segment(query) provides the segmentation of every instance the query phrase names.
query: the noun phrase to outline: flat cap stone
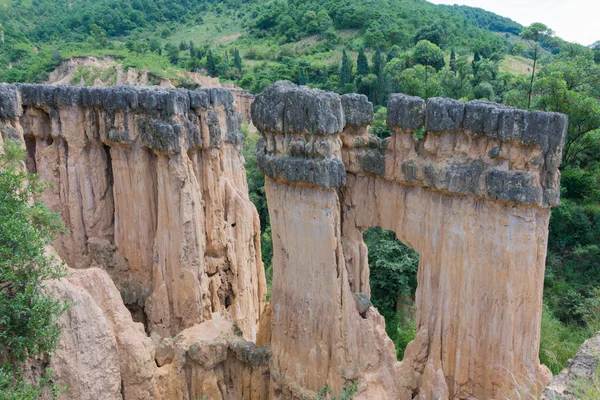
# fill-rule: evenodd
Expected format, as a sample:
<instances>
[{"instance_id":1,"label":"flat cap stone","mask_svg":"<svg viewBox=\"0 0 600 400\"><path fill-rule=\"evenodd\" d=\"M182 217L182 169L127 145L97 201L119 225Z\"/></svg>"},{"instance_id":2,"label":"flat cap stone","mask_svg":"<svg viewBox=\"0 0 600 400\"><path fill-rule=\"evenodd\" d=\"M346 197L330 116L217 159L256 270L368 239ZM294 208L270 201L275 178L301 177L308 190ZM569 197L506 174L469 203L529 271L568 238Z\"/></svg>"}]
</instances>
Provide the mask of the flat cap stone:
<instances>
[{"instance_id":1,"label":"flat cap stone","mask_svg":"<svg viewBox=\"0 0 600 400\"><path fill-rule=\"evenodd\" d=\"M464 103L457 100L435 97L437 98L430 98L427 103L426 124L426 128L428 132L440 133L443 132L456 132L461 128L463 121L465 107Z\"/></svg>"},{"instance_id":2,"label":"flat cap stone","mask_svg":"<svg viewBox=\"0 0 600 400\"><path fill-rule=\"evenodd\" d=\"M387 116L387 125L391 128L397 127L403 129L410 129L415 130L420 128L425 124L426 108L425 101L419 97L402 94L391 94L388 99Z\"/></svg>"},{"instance_id":3,"label":"flat cap stone","mask_svg":"<svg viewBox=\"0 0 600 400\"><path fill-rule=\"evenodd\" d=\"M364 127L373 123L374 116L373 105L370 101L369 103L367 96L354 93L350 94L341 95L341 99L345 117L346 124L355 127Z\"/></svg>"},{"instance_id":4,"label":"flat cap stone","mask_svg":"<svg viewBox=\"0 0 600 400\"><path fill-rule=\"evenodd\" d=\"M322 135L340 133L346 124L340 98L337 94L309 88L304 86L298 86L288 81L279 81L265 89L263 93L257 96L251 107L252 120L260 132L287 133L304 133Z\"/></svg>"},{"instance_id":5,"label":"flat cap stone","mask_svg":"<svg viewBox=\"0 0 600 400\"><path fill-rule=\"evenodd\" d=\"M17 117L22 114L22 106L20 102L20 97L16 86L7 84L0 84L0 118L12 119Z\"/></svg>"}]
</instances>

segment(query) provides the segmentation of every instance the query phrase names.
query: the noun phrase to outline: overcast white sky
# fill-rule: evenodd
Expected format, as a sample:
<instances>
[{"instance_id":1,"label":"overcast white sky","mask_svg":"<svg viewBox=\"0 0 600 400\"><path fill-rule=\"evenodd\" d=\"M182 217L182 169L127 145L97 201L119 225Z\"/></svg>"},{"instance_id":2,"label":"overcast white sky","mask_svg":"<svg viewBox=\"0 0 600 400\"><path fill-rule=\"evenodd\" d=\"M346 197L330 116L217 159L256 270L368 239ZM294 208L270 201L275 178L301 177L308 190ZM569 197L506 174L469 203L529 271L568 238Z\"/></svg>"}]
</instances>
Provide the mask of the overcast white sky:
<instances>
[{"instance_id":1,"label":"overcast white sky","mask_svg":"<svg viewBox=\"0 0 600 400\"><path fill-rule=\"evenodd\" d=\"M575 42L585 45L589 45L600 39L600 0L428 0L436 4L457 4L478 7L512 19L523 25L528 25L534 22L542 22L555 31L556 35L568 41Z\"/></svg>"}]
</instances>

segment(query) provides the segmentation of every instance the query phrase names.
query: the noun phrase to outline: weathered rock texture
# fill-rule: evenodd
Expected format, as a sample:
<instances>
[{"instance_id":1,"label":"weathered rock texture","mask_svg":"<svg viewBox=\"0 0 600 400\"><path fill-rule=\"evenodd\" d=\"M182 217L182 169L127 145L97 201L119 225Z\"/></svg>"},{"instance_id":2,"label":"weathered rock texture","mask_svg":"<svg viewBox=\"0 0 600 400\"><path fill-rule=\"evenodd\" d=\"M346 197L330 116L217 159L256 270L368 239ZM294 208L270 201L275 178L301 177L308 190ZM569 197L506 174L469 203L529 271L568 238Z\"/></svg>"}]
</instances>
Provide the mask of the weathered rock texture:
<instances>
[{"instance_id":1,"label":"weathered rock texture","mask_svg":"<svg viewBox=\"0 0 600 400\"><path fill-rule=\"evenodd\" d=\"M3 137L15 137L25 141L29 156L27 163L29 170L39 173L44 181L53 184L53 189L44 193L43 199L53 210L60 211L70 233L59 238L53 245L70 267L77 269L98 266L108 272L137 321L146 323L147 331L169 337L210 318L215 311L235 321L246 339L254 340L266 292L265 280L260 251L258 214L249 199L241 151L240 115L234 112L232 95L226 89L164 90L134 87L96 88L32 85L1 85L0 90L0 128Z\"/></svg>"},{"instance_id":2,"label":"weathered rock texture","mask_svg":"<svg viewBox=\"0 0 600 400\"><path fill-rule=\"evenodd\" d=\"M569 360L565 369L560 374L555 377L545 390L543 399L550 400L579 400L582 387L596 385L598 381L600 362L600 332L597 332L595 336L585 342L577 352L573 359Z\"/></svg>"},{"instance_id":3,"label":"weathered rock texture","mask_svg":"<svg viewBox=\"0 0 600 400\"><path fill-rule=\"evenodd\" d=\"M561 114L522 111L486 102L461 102L437 98L428 100L393 94L388 101L388 124L394 135L384 140L367 134L374 108L363 95L336 95L279 81L257 97L252 107L253 122L263 135L258 148L259 165L267 176L266 187L274 244L274 267L271 323L272 393L275 398L312 398L326 383L337 395L345 384L357 380L361 386L360 399L389 399L504 398L521 382L543 388L552 377L548 369L540 364L538 355L544 270L550 207L559 203L559 165L568 120ZM383 319L374 308L366 308L355 299L354 293L369 293L369 272L362 232L372 225L395 231L398 238L421 253L417 295L417 337L407 347L403 361L397 364L393 345L385 333ZM425 137L416 141L412 134L425 127Z\"/></svg>"},{"instance_id":4,"label":"weathered rock texture","mask_svg":"<svg viewBox=\"0 0 600 400\"><path fill-rule=\"evenodd\" d=\"M270 359L269 346L259 347L239 336L242 332L232 321L223 319L216 313L212 319L187 329L172 338L163 338L154 332L152 339L146 335L142 324L134 322L123 303L119 292L106 272L97 267L78 270L69 270L66 278L47 282L46 286L55 295L71 303L71 309L58 320L63 326L57 351L46 364L32 359L28 364L28 370L32 378L41 376L45 368L52 368L54 381L60 386L69 386L68 390L60 395L60 400L147 400L151 399L172 400L178 399L261 400L267 397L269 382L268 364Z\"/></svg>"}]
</instances>

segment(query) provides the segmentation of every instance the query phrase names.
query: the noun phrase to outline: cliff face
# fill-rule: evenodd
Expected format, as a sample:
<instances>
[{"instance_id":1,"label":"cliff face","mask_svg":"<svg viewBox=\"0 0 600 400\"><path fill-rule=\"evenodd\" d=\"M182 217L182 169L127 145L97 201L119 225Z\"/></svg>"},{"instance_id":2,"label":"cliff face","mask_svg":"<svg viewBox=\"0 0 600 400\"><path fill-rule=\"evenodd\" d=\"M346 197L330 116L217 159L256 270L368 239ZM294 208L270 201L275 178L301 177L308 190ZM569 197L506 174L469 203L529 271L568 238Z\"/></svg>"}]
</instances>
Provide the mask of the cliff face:
<instances>
[{"instance_id":1,"label":"cliff face","mask_svg":"<svg viewBox=\"0 0 600 400\"><path fill-rule=\"evenodd\" d=\"M447 398L503 398L517 386L542 388L552 377L538 359L543 280L550 208L559 202L559 167L567 122L565 115L521 111L485 102L463 103L445 99L422 99L392 94L388 103L388 124L394 135L382 140L367 134L367 126L372 123L373 109L364 96L333 94L279 82L257 97L252 107L253 121L263 136L258 149L259 165L267 176L266 187L274 242L272 314L272 381L275 398L310 398L327 383L338 395L343 385L357 380L362 388L358 398L422 399ZM396 363L393 345L385 333L383 319L372 307L365 311L353 294L369 294L367 251L361 233L372 225L395 231L399 239L420 252L417 296L417 337L408 345L403 362ZM412 134L423 129L425 136L417 141Z\"/></svg>"},{"instance_id":2,"label":"cliff face","mask_svg":"<svg viewBox=\"0 0 600 400\"><path fill-rule=\"evenodd\" d=\"M53 245L72 269L66 278L47 283L54 293L78 303L61 321L65 326L57 353L50 362L58 384L71 386L64 399L197 399L312 399L327 384L337 397L346 383L359 382L358 399L427 399L506 398L514 390L541 389L551 377L538 358L542 292L550 207L559 203L559 166L567 123L565 115L522 111L489 103L391 96L388 103L388 125L394 134L383 140L368 134L374 111L366 96L333 94L280 82L266 89L252 104L252 118L262 135L258 148L258 162L265 175L274 246L272 302L263 310L266 287L260 252L258 216L248 197L241 152L240 115L234 112L232 94L221 87L194 91L137 87L91 88L33 85L0 85L0 140L19 139L28 152L27 168L54 186L42 199L61 214L70 232ZM385 320L365 301L370 292L367 251L361 233L372 225L395 231L399 239L420 252L417 295L417 334L400 363L384 328ZM32 361L28 371L35 377L45 365Z\"/></svg>"},{"instance_id":3,"label":"cliff face","mask_svg":"<svg viewBox=\"0 0 600 400\"><path fill-rule=\"evenodd\" d=\"M254 339L266 292L265 281L259 246L259 220L254 207L248 198L241 150L240 116L233 111L233 99L229 91L219 88L193 91L148 89L131 87L101 88L54 87L39 85L5 85L0 88L2 130L24 139L29 156L27 164L29 170L40 174L43 180L53 185L52 191L45 191L43 200L53 209L61 212L69 233L56 241L55 248L71 268L79 269L97 266L108 272L135 318L147 326L146 330L168 337L210 318L214 312L231 316L247 339Z\"/></svg>"}]
</instances>

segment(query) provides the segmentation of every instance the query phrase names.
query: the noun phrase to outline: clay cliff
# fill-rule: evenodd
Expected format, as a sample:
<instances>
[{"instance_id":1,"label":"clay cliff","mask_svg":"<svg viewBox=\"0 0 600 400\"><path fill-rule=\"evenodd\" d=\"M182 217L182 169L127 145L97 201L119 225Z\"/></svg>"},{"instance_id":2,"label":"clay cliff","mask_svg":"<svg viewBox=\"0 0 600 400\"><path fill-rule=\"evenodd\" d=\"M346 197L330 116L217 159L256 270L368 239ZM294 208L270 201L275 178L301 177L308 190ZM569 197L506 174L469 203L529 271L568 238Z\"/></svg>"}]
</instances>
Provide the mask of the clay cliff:
<instances>
[{"instance_id":1,"label":"clay cliff","mask_svg":"<svg viewBox=\"0 0 600 400\"><path fill-rule=\"evenodd\" d=\"M252 381L264 381L269 349L251 349L257 332L267 290L260 250L258 214L249 199L241 150L240 114L235 112L232 93L222 88L189 90L129 87L91 88L35 85L0 85L0 131L3 139L19 139L29 154L25 165L53 187L42 194L44 202L61 213L69 233L56 240L53 247L70 268L68 278L48 283L50 290L76 304L62 319L64 326L59 349L50 362L59 384L72 388L63 396L68 399L123 398L132 399L197 397L224 398L252 398ZM34 363L32 373L42 368Z\"/></svg>"},{"instance_id":2,"label":"clay cliff","mask_svg":"<svg viewBox=\"0 0 600 400\"><path fill-rule=\"evenodd\" d=\"M403 95L391 95L388 102L388 125L394 134L384 140L367 134L373 119L373 108L364 95L338 95L279 81L256 98L252 108L254 123L262 134L258 150L259 165L266 175L266 188L274 243L271 347L272 351L271 378L274 398L311 398L327 384L338 396L343 386L357 381L361 390L356 399L428 399L505 398L519 387L540 390L551 380L550 371L538 361L544 271L550 207L559 202L559 167L567 123L564 114L528 112L479 101L465 103L436 97L428 101ZM420 253L417 295L417 338L407 346L403 362L396 362L393 344L384 332L384 320L374 308L365 309L362 299L369 294L369 272L362 232L372 225L395 231L399 239Z\"/></svg>"},{"instance_id":3,"label":"clay cliff","mask_svg":"<svg viewBox=\"0 0 600 400\"><path fill-rule=\"evenodd\" d=\"M383 139L368 134L374 109L365 96L335 94L279 82L266 89L252 104L252 119L261 133L256 156L263 172L273 235L273 277L271 302L265 307L266 285L261 260L259 218L249 199L241 150L240 114L235 112L233 95L224 88L185 90L126 86L107 88L30 85L0 85L0 140L19 139L28 153L26 168L54 186L42 198L53 210L60 211L69 230L53 246L69 267L67 277L46 284L56 295L77 303L60 319L64 327L57 352L51 360L32 360L27 370L35 377L51 366L58 384L71 386L64 399L313 399L326 384L338 397L345 385L358 383L357 399L492 399L542 390L552 377L538 359L543 281L550 209L559 203L559 164L568 120L562 114L522 111L490 103L392 95L388 102L388 124L393 136ZM395 231L399 239L420 253L417 295L417 334L399 363L382 316L369 303L369 270L362 232L372 225Z\"/></svg>"}]
</instances>

